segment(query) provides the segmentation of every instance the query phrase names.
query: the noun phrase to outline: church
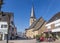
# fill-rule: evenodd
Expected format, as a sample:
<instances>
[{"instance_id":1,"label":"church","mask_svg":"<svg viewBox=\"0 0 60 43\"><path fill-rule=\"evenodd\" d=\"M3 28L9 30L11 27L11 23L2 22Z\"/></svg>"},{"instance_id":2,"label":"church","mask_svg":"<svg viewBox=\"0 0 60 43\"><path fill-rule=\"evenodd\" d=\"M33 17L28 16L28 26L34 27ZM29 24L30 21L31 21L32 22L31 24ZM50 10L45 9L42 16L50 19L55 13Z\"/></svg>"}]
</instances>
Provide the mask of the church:
<instances>
[{"instance_id":1,"label":"church","mask_svg":"<svg viewBox=\"0 0 60 43\"><path fill-rule=\"evenodd\" d=\"M44 32L46 28L45 27L46 21L41 17L38 19L36 19L34 10L34 6L32 6L30 17L30 23L29 21L30 25L29 27L25 29L25 34L27 38L34 38L37 37L35 36Z\"/></svg>"}]
</instances>

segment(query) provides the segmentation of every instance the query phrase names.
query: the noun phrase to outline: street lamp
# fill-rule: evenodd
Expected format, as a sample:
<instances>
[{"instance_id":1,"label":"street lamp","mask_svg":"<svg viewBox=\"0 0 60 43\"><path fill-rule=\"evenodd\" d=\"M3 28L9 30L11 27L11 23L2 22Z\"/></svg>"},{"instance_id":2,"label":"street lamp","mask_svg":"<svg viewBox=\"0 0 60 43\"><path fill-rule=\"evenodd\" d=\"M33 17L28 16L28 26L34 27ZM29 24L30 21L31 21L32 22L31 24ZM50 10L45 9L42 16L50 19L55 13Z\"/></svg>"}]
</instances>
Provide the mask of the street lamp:
<instances>
[{"instance_id":1,"label":"street lamp","mask_svg":"<svg viewBox=\"0 0 60 43\"><path fill-rule=\"evenodd\" d=\"M7 43L8 43L9 38L8 40L9 33L10 23L10 18L9 14L7 19L8 19L7 23L8 21L8 25L7 36Z\"/></svg>"},{"instance_id":2,"label":"street lamp","mask_svg":"<svg viewBox=\"0 0 60 43\"><path fill-rule=\"evenodd\" d=\"M3 0L0 0L0 10L1 12L1 8L3 4Z\"/></svg>"}]
</instances>

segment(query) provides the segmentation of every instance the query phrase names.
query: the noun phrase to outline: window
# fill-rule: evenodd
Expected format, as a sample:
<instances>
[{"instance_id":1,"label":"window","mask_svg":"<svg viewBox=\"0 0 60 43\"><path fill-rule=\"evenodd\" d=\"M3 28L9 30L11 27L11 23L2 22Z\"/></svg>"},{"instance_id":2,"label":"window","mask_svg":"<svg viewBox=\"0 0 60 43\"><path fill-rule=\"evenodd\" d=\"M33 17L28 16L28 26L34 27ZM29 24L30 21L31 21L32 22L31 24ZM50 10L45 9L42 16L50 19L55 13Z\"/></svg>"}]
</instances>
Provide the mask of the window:
<instances>
[{"instance_id":1,"label":"window","mask_svg":"<svg viewBox=\"0 0 60 43\"><path fill-rule=\"evenodd\" d=\"M7 28L7 25L1 25L1 28Z\"/></svg>"},{"instance_id":2,"label":"window","mask_svg":"<svg viewBox=\"0 0 60 43\"><path fill-rule=\"evenodd\" d=\"M10 21L12 22L10 23L14 25L13 21Z\"/></svg>"},{"instance_id":3,"label":"window","mask_svg":"<svg viewBox=\"0 0 60 43\"><path fill-rule=\"evenodd\" d=\"M2 14L2 16L5 16L5 14Z\"/></svg>"}]
</instances>

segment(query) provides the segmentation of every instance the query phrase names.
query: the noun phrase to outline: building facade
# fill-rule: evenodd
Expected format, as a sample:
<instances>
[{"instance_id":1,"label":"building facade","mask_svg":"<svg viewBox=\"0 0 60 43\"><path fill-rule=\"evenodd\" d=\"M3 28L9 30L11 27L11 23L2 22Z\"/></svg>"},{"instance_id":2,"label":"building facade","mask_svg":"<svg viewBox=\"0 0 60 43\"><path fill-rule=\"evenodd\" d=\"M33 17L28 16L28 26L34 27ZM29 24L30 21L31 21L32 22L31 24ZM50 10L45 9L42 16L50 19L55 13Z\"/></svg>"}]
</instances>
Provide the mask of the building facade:
<instances>
[{"instance_id":1,"label":"building facade","mask_svg":"<svg viewBox=\"0 0 60 43\"><path fill-rule=\"evenodd\" d=\"M56 37L60 37L60 12L56 14L47 22L46 26L46 30L49 32L50 31L55 34Z\"/></svg>"},{"instance_id":2,"label":"building facade","mask_svg":"<svg viewBox=\"0 0 60 43\"><path fill-rule=\"evenodd\" d=\"M4 40L6 37L8 29L8 23L6 22L0 21L0 40Z\"/></svg>"},{"instance_id":3,"label":"building facade","mask_svg":"<svg viewBox=\"0 0 60 43\"><path fill-rule=\"evenodd\" d=\"M16 30L14 22L14 17L13 13L9 12L0 12L0 21L5 22L7 22L9 26L8 25L9 30L8 28L9 32L9 33L8 36L9 34L9 39L14 36L16 36L17 31Z\"/></svg>"}]
</instances>

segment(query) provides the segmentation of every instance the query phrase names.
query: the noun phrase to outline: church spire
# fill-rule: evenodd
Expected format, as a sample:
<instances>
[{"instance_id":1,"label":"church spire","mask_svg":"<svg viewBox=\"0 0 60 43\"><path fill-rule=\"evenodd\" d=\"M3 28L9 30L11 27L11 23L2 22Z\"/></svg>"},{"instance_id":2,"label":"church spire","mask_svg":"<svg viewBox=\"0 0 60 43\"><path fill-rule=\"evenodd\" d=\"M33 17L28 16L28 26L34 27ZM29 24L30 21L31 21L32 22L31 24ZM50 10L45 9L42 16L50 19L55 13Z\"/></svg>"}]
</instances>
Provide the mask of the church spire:
<instances>
[{"instance_id":1,"label":"church spire","mask_svg":"<svg viewBox=\"0 0 60 43\"><path fill-rule=\"evenodd\" d=\"M36 21L34 9L34 6L32 6L30 18L30 27L31 25L34 21ZM33 4L32 3L32 5L33 5Z\"/></svg>"},{"instance_id":2,"label":"church spire","mask_svg":"<svg viewBox=\"0 0 60 43\"><path fill-rule=\"evenodd\" d=\"M32 5L31 14L30 18L31 16L31 18L35 18L34 7L34 5Z\"/></svg>"}]
</instances>

